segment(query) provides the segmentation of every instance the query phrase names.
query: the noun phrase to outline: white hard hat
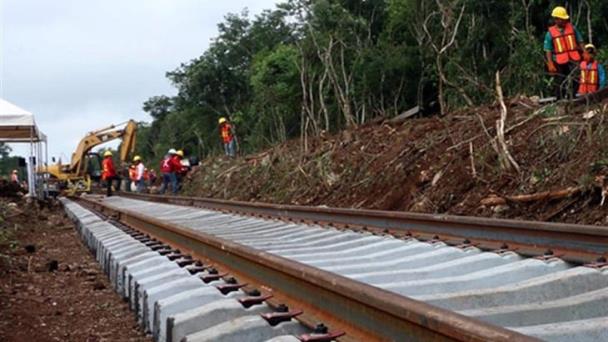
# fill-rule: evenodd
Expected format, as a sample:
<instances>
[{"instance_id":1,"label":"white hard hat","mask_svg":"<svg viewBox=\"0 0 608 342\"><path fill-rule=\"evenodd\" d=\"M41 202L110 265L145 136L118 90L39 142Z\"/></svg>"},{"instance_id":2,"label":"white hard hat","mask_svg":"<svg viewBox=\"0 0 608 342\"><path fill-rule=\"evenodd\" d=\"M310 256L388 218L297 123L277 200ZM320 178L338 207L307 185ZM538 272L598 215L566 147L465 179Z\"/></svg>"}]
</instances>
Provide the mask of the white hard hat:
<instances>
[{"instance_id":1,"label":"white hard hat","mask_svg":"<svg viewBox=\"0 0 608 342\"><path fill-rule=\"evenodd\" d=\"M172 154L173 155L177 153L177 151L173 148L171 148L168 152L168 154Z\"/></svg>"}]
</instances>

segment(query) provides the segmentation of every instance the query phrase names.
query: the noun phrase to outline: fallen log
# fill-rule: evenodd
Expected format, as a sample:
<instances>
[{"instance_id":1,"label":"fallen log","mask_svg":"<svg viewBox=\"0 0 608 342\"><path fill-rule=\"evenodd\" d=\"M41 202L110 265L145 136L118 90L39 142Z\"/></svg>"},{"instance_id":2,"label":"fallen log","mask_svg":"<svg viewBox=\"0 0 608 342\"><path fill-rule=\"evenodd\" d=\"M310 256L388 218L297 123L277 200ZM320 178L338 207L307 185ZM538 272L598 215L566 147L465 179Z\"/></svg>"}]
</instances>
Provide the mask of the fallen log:
<instances>
[{"instance_id":1,"label":"fallen log","mask_svg":"<svg viewBox=\"0 0 608 342\"><path fill-rule=\"evenodd\" d=\"M500 197L501 196L492 195L481 200L480 204L488 206L492 206L503 205L510 201L511 202L526 203L538 201L543 200L550 200L566 198L571 196L582 191L584 187L567 187L569 188L558 190L541 192L532 194L528 194L508 196Z\"/></svg>"},{"instance_id":2,"label":"fallen log","mask_svg":"<svg viewBox=\"0 0 608 342\"><path fill-rule=\"evenodd\" d=\"M480 204L486 206L492 206L505 205L507 202L505 198L494 195L488 196L490 197L485 198L480 201Z\"/></svg>"},{"instance_id":3,"label":"fallen log","mask_svg":"<svg viewBox=\"0 0 608 342\"><path fill-rule=\"evenodd\" d=\"M542 200L549 200L556 199L565 198L582 191L583 187L570 187L565 189L553 191L548 191L532 194L523 195L507 196L508 201L521 202L530 202Z\"/></svg>"},{"instance_id":4,"label":"fallen log","mask_svg":"<svg viewBox=\"0 0 608 342\"><path fill-rule=\"evenodd\" d=\"M420 111L420 106L416 106L399 115L389 120L389 123L394 124L400 124L404 122L409 118L419 113Z\"/></svg>"}]
</instances>

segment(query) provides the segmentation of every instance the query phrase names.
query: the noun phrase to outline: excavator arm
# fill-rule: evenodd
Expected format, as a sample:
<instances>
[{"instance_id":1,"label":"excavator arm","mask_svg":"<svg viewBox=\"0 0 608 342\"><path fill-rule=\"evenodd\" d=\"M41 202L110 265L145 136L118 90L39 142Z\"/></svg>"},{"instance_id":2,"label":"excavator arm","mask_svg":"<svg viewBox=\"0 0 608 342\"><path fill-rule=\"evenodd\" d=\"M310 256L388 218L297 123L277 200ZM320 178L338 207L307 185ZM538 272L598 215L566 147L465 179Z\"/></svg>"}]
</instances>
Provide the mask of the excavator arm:
<instances>
[{"instance_id":1,"label":"excavator arm","mask_svg":"<svg viewBox=\"0 0 608 342\"><path fill-rule=\"evenodd\" d=\"M123 133L122 142L120 146L120 161L123 163L128 160L130 154L134 153L135 149L137 125L134 120L130 120L125 127Z\"/></svg>"},{"instance_id":2,"label":"excavator arm","mask_svg":"<svg viewBox=\"0 0 608 342\"><path fill-rule=\"evenodd\" d=\"M123 139L120 148L120 162L126 161L130 153L134 151L135 145L137 125L134 120L130 120L124 124L114 125L95 131L91 132L81 140L75 152L73 153L69 170L70 173L77 176L83 176L86 170L86 157L91 150L97 146L116 139Z\"/></svg>"}]
</instances>

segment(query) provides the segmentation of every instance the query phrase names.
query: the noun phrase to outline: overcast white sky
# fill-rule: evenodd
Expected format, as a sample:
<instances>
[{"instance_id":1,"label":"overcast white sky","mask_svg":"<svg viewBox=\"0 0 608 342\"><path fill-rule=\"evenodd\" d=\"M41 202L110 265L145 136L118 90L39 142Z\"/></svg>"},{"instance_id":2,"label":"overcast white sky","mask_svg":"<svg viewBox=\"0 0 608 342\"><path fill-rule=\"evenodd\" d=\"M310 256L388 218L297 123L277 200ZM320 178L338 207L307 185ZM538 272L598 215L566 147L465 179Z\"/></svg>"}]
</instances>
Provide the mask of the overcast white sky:
<instances>
[{"instance_id":1,"label":"overcast white sky","mask_svg":"<svg viewBox=\"0 0 608 342\"><path fill-rule=\"evenodd\" d=\"M277 0L54 0L0 0L0 97L34 113L40 129L49 136L49 155L66 158L86 132L131 118L148 121L149 117L141 110L142 103L151 96L176 93L165 77L165 73L192 59L201 55L217 32L217 25L228 12L239 12L246 7L252 15L274 7ZM25 150L13 146L17 155Z\"/></svg>"}]
</instances>

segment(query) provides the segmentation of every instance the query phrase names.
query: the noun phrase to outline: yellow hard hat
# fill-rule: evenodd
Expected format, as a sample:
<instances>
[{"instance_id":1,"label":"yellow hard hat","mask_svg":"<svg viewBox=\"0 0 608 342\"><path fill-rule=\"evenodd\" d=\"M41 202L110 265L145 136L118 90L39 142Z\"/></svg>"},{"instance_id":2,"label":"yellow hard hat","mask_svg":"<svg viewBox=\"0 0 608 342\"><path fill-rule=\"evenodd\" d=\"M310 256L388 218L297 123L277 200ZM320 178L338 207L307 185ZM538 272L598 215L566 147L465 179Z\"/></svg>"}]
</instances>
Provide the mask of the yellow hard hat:
<instances>
[{"instance_id":1,"label":"yellow hard hat","mask_svg":"<svg viewBox=\"0 0 608 342\"><path fill-rule=\"evenodd\" d=\"M133 162L141 161L141 157L138 155L133 158Z\"/></svg>"},{"instance_id":2,"label":"yellow hard hat","mask_svg":"<svg viewBox=\"0 0 608 342\"><path fill-rule=\"evenodd\" d=\"M183 150L179 150L175 153L179 156L182 157L184 157L184 153Z\"/></svg>"},{"instance_id":3,"label":"yellow hard hat","mask_svg":"<svg viewBox=\"0 0 608 342\"><path fill-rule=\"evenodd\" d=\"M104 152L103 156L105 157L112 156L112 152L109 150L108 150Z\"/></svg>"},{"instance_id":4,"label":"yellow hard hat","mask_svg":"<svg viewBox=\"0 0 608 342\"><path fill-rule=\"evenodd\" d=\"M220 123L218 124L222 124L226 122L227 121L226 118L222 117L221 117L218 122Z\"/></svg>"},{"instance_id":5,"label":"yellow hard hat","mask_svg":"<svg viewBox=\"0 0 608 342\"><path fill-rule=\"evenodd\" d=\"M552 17L562 19L567 20L570 18L567 12L566 8L565 8L561 6L558 6L554 8L552 12Z\"/></svg>"},{"instance_id":6,"label":"yellow hard hat","mask_svg":"<svg viewBox=\"0 0 608 342\"><path fill-rule=\"evenodd\" d=\"M595 45L591 44L588 44L584 46L585 50L591 50L596 51L596 49Z\"/></svg>"}]
</instances>

